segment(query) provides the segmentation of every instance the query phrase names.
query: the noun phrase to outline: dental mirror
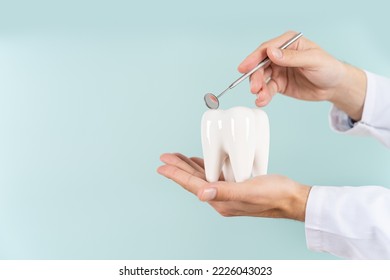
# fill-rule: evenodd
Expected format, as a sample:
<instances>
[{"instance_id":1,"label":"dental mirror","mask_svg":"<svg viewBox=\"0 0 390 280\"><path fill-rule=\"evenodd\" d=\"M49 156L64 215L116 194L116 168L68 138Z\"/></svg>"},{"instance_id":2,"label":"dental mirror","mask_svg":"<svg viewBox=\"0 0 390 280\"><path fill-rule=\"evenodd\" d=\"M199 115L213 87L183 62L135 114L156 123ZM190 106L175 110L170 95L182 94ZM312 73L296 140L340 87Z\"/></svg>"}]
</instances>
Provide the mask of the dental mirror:
<instances>
[{"instance_id":1,"label":"dental mirror","mask_svg":"<svg viewBox=\"0 0 390 280\"><path fill-rule=\"evenodd\" d=\"M206 105L209 109L217 109L219 106L219 99L224 93L233 88L239 84L248 77L256 71L262 67L266 66L269 62L270 64L270 60L267 56L266 58L262 60L259 64L247 73L244 74L235 81L230 85L223 91L218 95L216 97L213 93L208 93L204 96L204 100ZM284 43L280 48L281 49L285 49L300 38L300 37L304 35L300 32Z\"/></svg>"},{"instance_id":2,"label":"dental mirror","mask_svg":"<svg viewBox=\"0 0 390 280\"><path fill-rule=\"evenodd\" d=\"M208 93L204 96L204 100L205 102L207 107L211 109L217 109L219 106L219 101L217 97L213 94L212 93Z\"/></svg>"}]
</instances>

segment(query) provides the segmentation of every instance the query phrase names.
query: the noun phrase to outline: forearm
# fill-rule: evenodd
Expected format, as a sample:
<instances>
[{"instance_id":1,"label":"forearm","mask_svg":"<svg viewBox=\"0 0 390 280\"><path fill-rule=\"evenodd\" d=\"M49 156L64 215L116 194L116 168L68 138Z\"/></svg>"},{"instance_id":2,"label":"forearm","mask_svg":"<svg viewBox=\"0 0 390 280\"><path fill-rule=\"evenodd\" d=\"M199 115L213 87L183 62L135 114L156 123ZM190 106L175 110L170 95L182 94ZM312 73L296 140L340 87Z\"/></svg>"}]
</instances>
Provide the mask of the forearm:
<instances>
[{"instance_id":1,"label":"forearm","mask_svg":"<svg viewBox=\"0 0 390 280\"><path fill-rule=\"evenodd\" d=\"M348 64L344 64L345 68L344 76L341 83L339 87L336 88L334 93L329 101L335 105L339 109L343 111L353 120L358 121L362 118L362 114L363 110L367 87L367 78L365 73L360 69Z\"/></svg>"}]
</instances>

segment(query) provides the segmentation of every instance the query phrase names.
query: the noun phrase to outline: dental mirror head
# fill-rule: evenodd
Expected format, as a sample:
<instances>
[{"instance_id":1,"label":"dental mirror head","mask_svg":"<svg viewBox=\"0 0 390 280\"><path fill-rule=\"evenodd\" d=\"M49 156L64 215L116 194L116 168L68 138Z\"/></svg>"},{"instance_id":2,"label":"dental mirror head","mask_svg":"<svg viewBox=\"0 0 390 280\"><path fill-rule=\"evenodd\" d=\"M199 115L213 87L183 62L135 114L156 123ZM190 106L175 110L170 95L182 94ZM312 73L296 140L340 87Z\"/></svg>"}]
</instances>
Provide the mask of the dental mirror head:
<instances>
[{"instance_id":1,"label":"dental mirror head","mask_svg":"<svg viewBox=\"0 0 390 280\"><path fill-rule=\"evenodd\" d=\"M218 109L219 105L219 101L217 97L213 94L211 93L207 93L206 95L205 93L204 99L206 106L210 109Z\"/></svg>"}]
</instances>

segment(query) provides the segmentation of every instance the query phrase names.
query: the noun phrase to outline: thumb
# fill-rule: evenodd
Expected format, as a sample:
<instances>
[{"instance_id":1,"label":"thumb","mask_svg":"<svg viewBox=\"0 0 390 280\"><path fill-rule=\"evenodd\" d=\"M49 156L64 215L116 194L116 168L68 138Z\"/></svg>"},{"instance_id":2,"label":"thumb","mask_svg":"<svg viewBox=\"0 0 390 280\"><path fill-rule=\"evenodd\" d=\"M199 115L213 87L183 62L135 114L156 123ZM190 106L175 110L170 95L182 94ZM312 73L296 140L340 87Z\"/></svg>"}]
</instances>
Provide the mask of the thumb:
<instances>
[{"instance_id":1,"label":"thumb","mask_svg":"<svg viewBox=\"0 0 390 280\"><path fill-rule=\"evenodd\" d=\"M267 50L267 54L270 60L275 64L279 66L290 67L313 67L318 65L318 55L311 50L298 50L284 49L284 50L274 47L269 47Z\"/></svg>"},{"instance_id":2,"label":"thumb","mask_svg":"<svg viewBox=\"0 0 390 280\"><path fill-rule=\"evenodd\" d=\"M198 198L202 201L238 201L242 200L243 196L243 188L239 187L238 183L228 182L217 182L208 185L200 189L197 194Z\"/></svg>"}]
</instances>

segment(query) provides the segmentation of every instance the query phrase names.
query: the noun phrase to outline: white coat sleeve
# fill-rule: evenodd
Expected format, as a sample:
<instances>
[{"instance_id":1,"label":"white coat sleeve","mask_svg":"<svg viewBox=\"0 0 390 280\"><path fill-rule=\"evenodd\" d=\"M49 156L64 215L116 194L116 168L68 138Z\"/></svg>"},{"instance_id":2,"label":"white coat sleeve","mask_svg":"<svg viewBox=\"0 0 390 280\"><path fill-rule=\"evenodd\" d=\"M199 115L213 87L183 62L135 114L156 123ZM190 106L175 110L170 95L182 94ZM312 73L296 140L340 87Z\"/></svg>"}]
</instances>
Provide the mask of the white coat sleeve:
<instances>
[{"instance_id":1,"label":"white coat sleeve","mask_svg":"<svg viewBox=\"0 0 390 280\"><path fill-rule=\"evenodd\" d=\"M315 186L311 189L307 203L305 222L306 240L308 248L314 251L327 252L340 257L348 259L390 259L390 190L382 187L375 186L353 187L337 187Z\"/></svg>"},{"instance_id":2,"label":"white coat sleeve","mask_svg":"<svg viewBox=\"0 0 390 280\"><path fill-rule=\"evenodd\" d=\"M335 187L313 186L307 201L305 223L306 240L308 248L315 251L327 252L340 257L350 259L390 259L390 189L376 186L350 187ZM377 139L386 146L390 148L390 79L382 77L366 72L367 78L367 89L362 119L354 123L344 112L333 106L330 115L331 127L338 132L351 135L370 135Z\"/></svg>"},{"instance_id":3,"label":"white coat sleeve","mask_svg":"<svg viewBox=\"0 0 390 280\"><path fill-rule=\"evenodd\" d=\"M345 134L349 135L372 136L389 148L390 148L390 79L376 75L366 71L367 79L367 88L362 117L360 121L353 123L352 121L346 113L333 106L330 113L330 124L333 130Z\"/></svg>"}]
</instances>

